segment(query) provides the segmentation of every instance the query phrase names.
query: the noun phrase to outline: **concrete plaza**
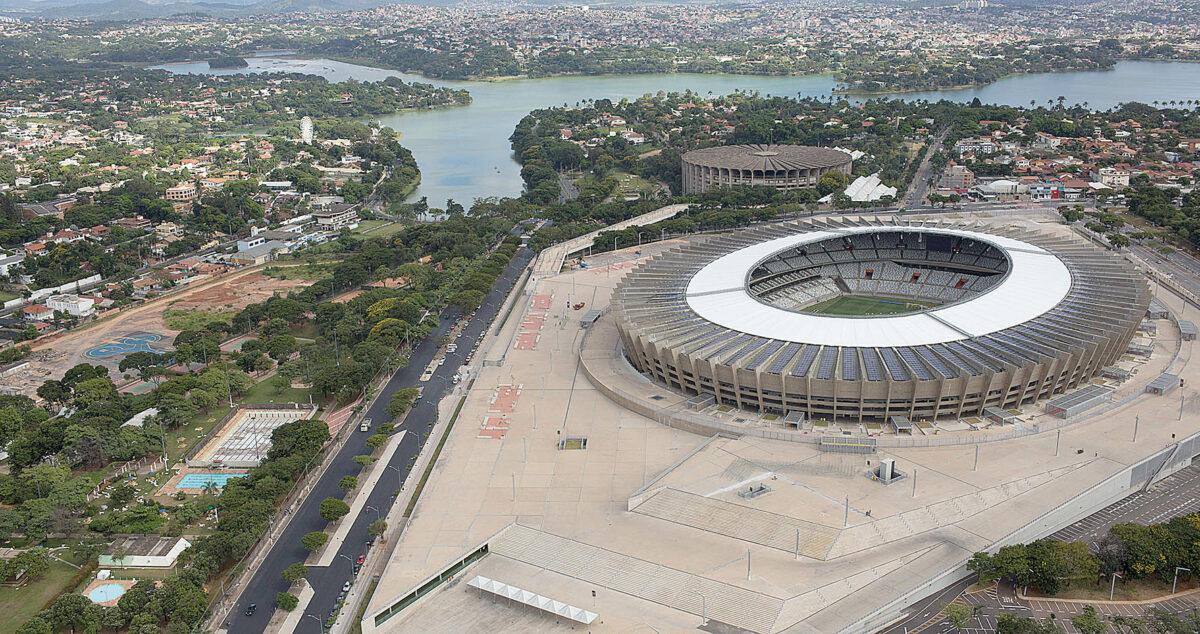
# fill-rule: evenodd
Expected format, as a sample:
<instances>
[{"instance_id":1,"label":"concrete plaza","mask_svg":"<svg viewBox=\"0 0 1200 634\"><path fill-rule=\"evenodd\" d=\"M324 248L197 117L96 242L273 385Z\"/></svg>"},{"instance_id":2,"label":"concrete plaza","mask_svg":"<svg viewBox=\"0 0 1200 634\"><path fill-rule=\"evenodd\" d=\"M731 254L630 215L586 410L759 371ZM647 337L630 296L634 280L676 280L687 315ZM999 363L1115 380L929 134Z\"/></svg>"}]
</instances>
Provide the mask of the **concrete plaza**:
<instances>
[{"instance_id":1,"label":"concrete plaza","mask_svg":"<svg viewBox=\"0 0 1200 634\"><path fill-rule=\"evenodd\" d=\"M1057 430L1038 404L1021 413L1020 433L942 429L927 446L881 446L875 455L824 454L815 443L783 441L730 429L718 436L668 426L614 402L614 389L661 409L682 408L686 399L648 382L614 354L617 335L604 315L587 329L580 324L583 312L607 307L609 292L636 261L673 246L670 241L590 258L589 268L533 279L493 346L479 355L486 359L364 615L364 632L525 631L581 626L466 586L466 581L479 574L600 615L588 631L677 631L699 628L704 619L748 631L872 632L898 617L903 606L962 577L971 553L1050 534L1191 462L1175 444L1197 432L1197 366L1189 365L1193 342L1181 343L1174 321L1159 320L1153 356L1115 394L1111 403ZM1162 397L1140 394L1147 383L1166 370L1180 375L1188 386ZM881 458L892 458L907 477L886 487L867 476ZM586 376L581 359L604 359L603 391ZM486 545L486 553L435 584L439 573ZM1180 299L1158 288L1158 297L1179 316L1185 310ZM752 416L722 423L753 427ZM743 494L760 485L765 489L754 497Z\"/></svg>"}]
</instances>

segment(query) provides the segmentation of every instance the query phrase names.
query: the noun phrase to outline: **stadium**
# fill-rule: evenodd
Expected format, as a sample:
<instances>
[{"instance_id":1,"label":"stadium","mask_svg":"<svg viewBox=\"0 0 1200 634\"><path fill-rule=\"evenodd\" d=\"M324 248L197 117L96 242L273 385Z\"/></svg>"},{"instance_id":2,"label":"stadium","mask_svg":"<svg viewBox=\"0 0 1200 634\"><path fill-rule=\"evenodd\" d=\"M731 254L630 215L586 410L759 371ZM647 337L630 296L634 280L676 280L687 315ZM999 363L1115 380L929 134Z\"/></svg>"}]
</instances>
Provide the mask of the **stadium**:
<instances>
[{"instance_id":1,"label":"stadium","mask_svg":"<svg viewBox=\"0 0 1200 634\"><path fill-rule=\"evenodd\" d=\"M983 415L986 408L1016 408L1087 383L1124 354L1150 302L1150 293L1142 275L1123 259L1080 238L1043 234L1015 228L961 223L907 223L874 219L861 221L831 220L769 225L722 236L697 239L653 259L631 272L615 290L611 306L626 357L640 372L673 389L748 410L818 420L881 422L899 416L914 420Z\"/></svg>"},{"instance_id":2,"label":"stadium","mask_svg":"<svg viewBox=\"0 0 1200 634\"><path fill-rule=\"evenodd\" d=\"M728 145L695 150L682 156L682 177L684 194L701 193L717 188L742 185L747 186L765 186L783 190L815 188L821 175L836 170L849 175L853 162L849 154L838 149L790 145Z\"/></svg>"}]
</instances>

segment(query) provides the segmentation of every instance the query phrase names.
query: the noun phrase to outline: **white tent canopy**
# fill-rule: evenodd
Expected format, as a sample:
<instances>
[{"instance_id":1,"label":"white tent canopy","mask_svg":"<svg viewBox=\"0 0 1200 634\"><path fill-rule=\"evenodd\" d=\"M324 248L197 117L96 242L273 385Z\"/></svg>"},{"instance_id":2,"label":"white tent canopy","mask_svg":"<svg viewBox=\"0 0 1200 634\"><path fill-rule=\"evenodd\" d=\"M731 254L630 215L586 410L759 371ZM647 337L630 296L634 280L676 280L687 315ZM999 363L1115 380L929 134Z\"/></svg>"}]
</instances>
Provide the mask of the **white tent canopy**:
<instances>
[{"instance_id":1,"label":"white tent canopy","mask_svg":"<svg viewBox=\"0 0 1200 634\"><path fill-rule=\"evenodd\" d=\"M483 591L519 602L544 611L584 624L590 624L597 618L597 614L541 595L482 576L477 575L468 581L468 585Z\"/></svg>"}]
</instances>

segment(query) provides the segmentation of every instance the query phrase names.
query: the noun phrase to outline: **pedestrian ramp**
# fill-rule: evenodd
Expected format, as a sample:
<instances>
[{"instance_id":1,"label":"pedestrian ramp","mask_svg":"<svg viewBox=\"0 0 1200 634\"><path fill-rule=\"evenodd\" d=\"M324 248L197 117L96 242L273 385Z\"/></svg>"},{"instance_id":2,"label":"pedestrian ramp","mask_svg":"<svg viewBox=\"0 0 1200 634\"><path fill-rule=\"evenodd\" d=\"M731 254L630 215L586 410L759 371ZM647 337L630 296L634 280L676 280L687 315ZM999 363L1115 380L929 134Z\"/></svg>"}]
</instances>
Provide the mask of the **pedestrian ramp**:
<instances>
[{"instance_id":1,"label":"pedestrian ramp","mask_svg":"<svg viewBox=\"0 0 1200 634\"><path fill-rule=\"evenodd\" d=\"M784 601L777 598L573 540L535 529L514 524L489 541L489 553L532 565L588 583L699 616L705 615L709 618L739 628L755 632L771 632Z\"/></svg>"},{"instance_id":2,"label":"pedestrian ramp","mask_svg":"<svg viewBox=\"0 0 1200 634\"><path fill-rule=\"evenodd\" d=\"M728 537L817 559L825 559L837 535L837 531L828 527L778 514L670 488L663 488L631 510L634 512Z\"/></svg>"},{"instance_id":3,"label":"pedestrian ramp","mask_svg":"<svg viewBox=\"0 0 1200 634\"><path fill-rule=\"evenodd\" d=\"M938 528L953 525L1049 483L1080 468L1080 464L1047 471L929 504L898 514L855 525L840 531L834 544L827 555L831 558L836 558L883 544L906 538Z\"/></svg>"}]
</instances>

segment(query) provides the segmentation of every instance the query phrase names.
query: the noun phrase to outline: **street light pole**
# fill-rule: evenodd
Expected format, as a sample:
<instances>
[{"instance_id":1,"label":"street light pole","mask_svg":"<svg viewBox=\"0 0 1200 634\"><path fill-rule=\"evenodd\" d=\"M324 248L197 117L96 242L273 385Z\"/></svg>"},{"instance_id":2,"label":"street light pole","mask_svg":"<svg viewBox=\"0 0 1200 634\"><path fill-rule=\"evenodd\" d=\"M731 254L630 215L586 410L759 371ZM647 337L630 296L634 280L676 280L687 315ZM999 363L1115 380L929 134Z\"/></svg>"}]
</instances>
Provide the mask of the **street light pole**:
<instances>
[{"instance_id":1,"label":"street light pole","mask_svg":"<svg viewBox=\"0 0 1200 634\"><path fill-rule=\"evenodd\" d=\"M693 590L693 592L701 598L702 602L702 620L701 627L705 626L708 622L707 617L706 598L704 594L698 591Z\"/></svg>"},{"instance_id":2,"label":"street light pole","mask_svg":"<svg viewBox=\"0 0 1200 634\"><path fill-rule=\"evenodd\" d=\"M397 467L390 465L385 465L386 468L394 470L397 474L397 492L399 492L402 487L402 480L403 472Z\"/></svg>"},{"instance_id":3,"label":"street light pole","mask_svg":"<svg viewBox=\"0 0 1200 634\"><path fill-rule=\"evenodd\" d=\"M1181 571L1191 572L1190 568L1182 567L1176 567L1175 570L1174 577L1171 594L1175 594L1176 590L1179 573Z\"/></svg>"},{"instance_id":4,"label":"street light pole","mask_svg":"<svg viewBox=\"0 0 1200 634\"><path fill-rule=\"evenodd\" d=\"M325 631L324 622L317 616L310 614L305 614L305 617L312 618L318 622L319 627L319 631L323 633Z\"/></svg>"},{"instance_id":5,"label":"street light pole","mask_svg":"<svg viewBox=\"0 0 1200 634\"><path fill-rule=\"evenodd\" d=\"M1110 588L1110 601L1112 601L1115 594L1115 582L1117 578L1124 578L1116 572L1112 573Z\"/></svg>"},{"instance_id":6,"label":"street light pole","mask_svg":"<svg viewBox=\"0 0 1200 634\"><path fill-rule=\"evenodd\" d=\"M374 511L376 515L377 521L380 519L380 510L375 507L368 505L364 509Z\"/></svg>"}]
</instances>

